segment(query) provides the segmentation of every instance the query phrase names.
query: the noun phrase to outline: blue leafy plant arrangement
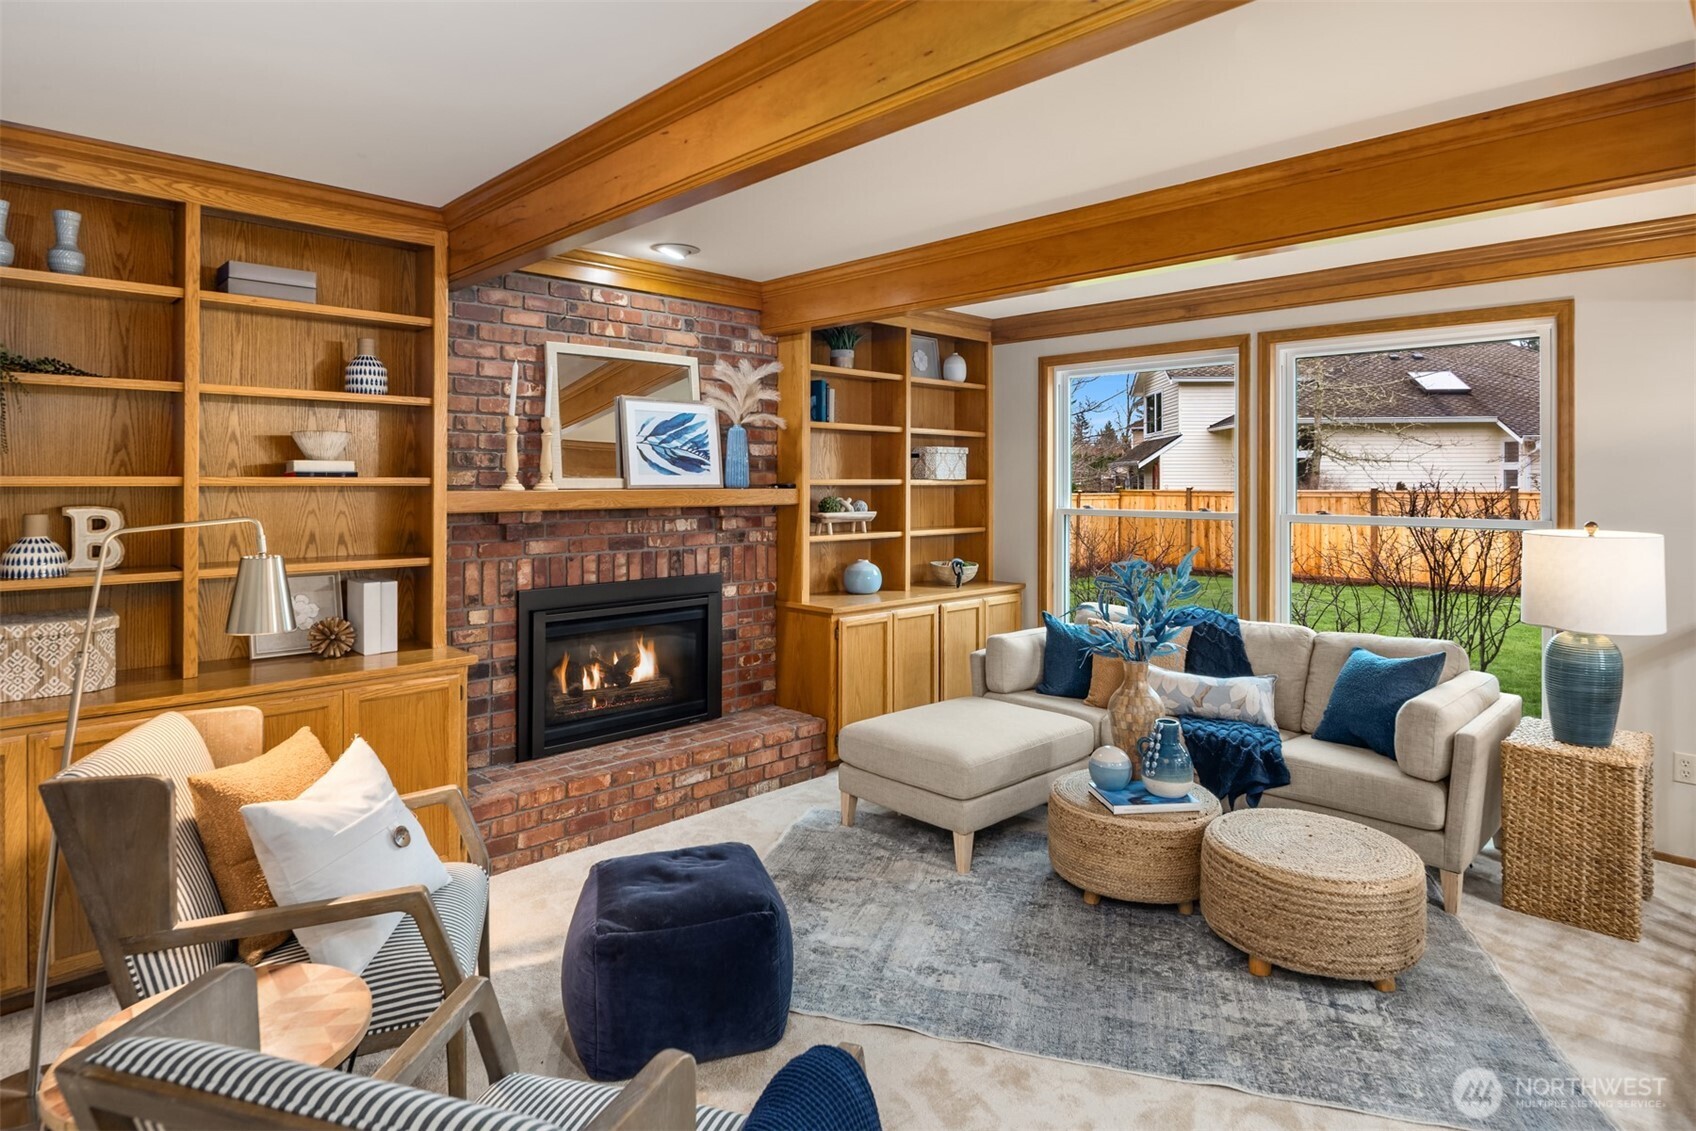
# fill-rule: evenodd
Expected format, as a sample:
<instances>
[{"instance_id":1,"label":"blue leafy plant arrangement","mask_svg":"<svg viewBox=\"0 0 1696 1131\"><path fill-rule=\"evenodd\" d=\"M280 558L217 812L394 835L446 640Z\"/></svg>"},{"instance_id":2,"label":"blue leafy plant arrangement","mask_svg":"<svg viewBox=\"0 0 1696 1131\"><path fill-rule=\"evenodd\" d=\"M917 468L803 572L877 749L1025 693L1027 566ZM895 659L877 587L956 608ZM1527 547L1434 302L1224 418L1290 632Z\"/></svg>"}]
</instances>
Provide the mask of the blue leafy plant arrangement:
<instances>
[{"instance_id":1,"label":"blue leafy plant arrangement","mask_svg":"<svg viewBox=\"0 0 1696 1131\"><path fill-rule=\"evenodd\" d=\"M712 472L711 421L708 410L658 413L638 424L634 439L634 448L641 461L658 475L694 479Z\"/></svg>"},{"instance_id":2,"label":"blue leafy plant arrangement","mask_svg":"<svg viewBox=\"0 0 1696 1131\"><path fill-rule=\"evenodd\" d=\"M1150 562L1139 558L1110 565L1108 571L1095 577L1093 609L1102 621L1129 626L1124 630L1098 629L1088 648L1091 653L1143 664L1154 656L1171 654L1178 649L1174 641L1183 628L1171 624L1174 610L1201 592L1201 584L1190 576L1199 547L1190 550L1177 566L1158 572Z\"/></svg>"}]
</instances>

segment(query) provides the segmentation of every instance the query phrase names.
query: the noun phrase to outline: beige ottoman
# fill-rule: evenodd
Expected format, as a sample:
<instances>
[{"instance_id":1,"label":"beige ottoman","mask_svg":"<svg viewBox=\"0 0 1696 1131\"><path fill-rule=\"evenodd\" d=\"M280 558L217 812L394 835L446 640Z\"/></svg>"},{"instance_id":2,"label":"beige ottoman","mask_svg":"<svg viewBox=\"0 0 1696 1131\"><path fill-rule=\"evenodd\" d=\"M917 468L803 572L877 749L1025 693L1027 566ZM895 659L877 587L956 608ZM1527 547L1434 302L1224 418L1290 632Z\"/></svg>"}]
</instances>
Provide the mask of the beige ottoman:
<instances>
[{"instance_id":1,"label":"beige ottoman","mask_svg":"<svg viewBox=\"0 0 1696 1131\"><path fill-rule=\"evenodd\" d=\"M975 831L1045 803L1051 780L1086 763L1095 745L1095 729L1089 722L1068 716L974 696L943 701L852 723L838 734L843 825L853 825L856 801L862 797L907 816L953 832L956 869L969 873Z\"/></svg>"},{"instance_id":2,"label":"beige ottoman","mask_svg":"<svg viewBox=\"0 0 1696 1131\"><path fill-rule=\"evenodd\" d=\"M1426 876L1423 863L1414 851L1384 832L1339 818L1292 809L1259 809L1228 813L1210 823L1202 842L1200 880L1203 917L1216 935L1248 955L1250 973L1267 977L1273 966L1319 976L1370 981L1380 991L1393 992L1395 976L1417 963L1426 946Z\"/></svg>"}]
</instances>

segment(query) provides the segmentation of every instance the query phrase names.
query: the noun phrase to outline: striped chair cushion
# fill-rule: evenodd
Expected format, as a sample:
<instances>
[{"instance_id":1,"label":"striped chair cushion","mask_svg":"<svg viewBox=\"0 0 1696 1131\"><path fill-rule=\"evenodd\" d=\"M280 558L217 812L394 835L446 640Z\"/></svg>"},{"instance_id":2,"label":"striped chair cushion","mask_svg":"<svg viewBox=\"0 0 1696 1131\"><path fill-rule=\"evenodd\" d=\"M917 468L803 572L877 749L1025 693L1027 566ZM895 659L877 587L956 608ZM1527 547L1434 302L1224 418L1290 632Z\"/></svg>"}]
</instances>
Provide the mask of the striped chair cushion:
<instances>
[{"instance_id":1,"label":"striped chair cushion","mask_svg":"<svg viewBox=\"0 0 1696 1131\"><path fill-rule=\"evenodd\" d=\"M441 983L416 922L409 916L402 919L380 951L360 973L373 995L373 1014L370 1035L417 1026L423 1022L443 999ZM462 973L469 974L474 971L488 903L488 877L477 865L461 862L444 862L451 881L429 895ZM285 944L267 953L261 965L310 961L306 950L292 935Z\"/></svg>"},{"instance_id":2,"label":"striped chair cushion","mask_svg":"<svg viewBox=\"0 0 1696 1131\"><path fill-rule=\"evenodd\" d=\"M175 864L175 916L180 920L222 915L224 910L198 835L192 797L185 780L192 774L209 772L215 768L202 736L189 720L179 713L168 712L143 723L70 766L59 775L62 779L149 775L167 778L173 785L172 847ZM125 957L137 993L145 998L183 984L223 962L233 960L234 942L202 944Z\"/></svg>"},{"instance_id":3,"label":"striped chair cushion","mask_svg":"<svg viewBox=\"0 0 1696 1131\"><path fill-rule=\"evenodd\" d=\"M273 1057L256 1051L196 1041L165 1038L132 1038L118 1041L93 1056L92 1062L108 1069L255 1104L269 1110L321 1120L358 1131L561 1131L529 1114L461 1100L418 1089Z\"/></svg>"},{"instance_id":4,"label":"striped chair cushion","mask_svg":"<svg viewBox=\"0 0 1696 1131\"><path fill-rule=\"evenodd\" d=\"M514 1073L499 1081L482 1096L478 1103L530 1116L565 1131L573 1131L584 1126L612 1102L622 1090L621 1086ZM695 1131L740 1131L746 1116L702 1105L696 1108Z\"/></svg>"}]
</instances>

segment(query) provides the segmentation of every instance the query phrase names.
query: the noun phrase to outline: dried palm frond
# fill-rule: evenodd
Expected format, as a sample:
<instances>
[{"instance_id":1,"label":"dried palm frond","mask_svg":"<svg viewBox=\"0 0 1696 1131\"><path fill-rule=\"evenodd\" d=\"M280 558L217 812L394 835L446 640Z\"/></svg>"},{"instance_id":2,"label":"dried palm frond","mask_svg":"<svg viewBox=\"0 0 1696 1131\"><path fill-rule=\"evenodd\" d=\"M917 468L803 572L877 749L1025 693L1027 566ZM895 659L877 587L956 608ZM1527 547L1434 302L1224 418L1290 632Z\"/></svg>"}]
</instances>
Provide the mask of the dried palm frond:
<instances>
[{"instance_id":1,"label":"dried palm frond","mask_svg":"<svg viewBox=\"0 0 1696 1131\"><path fill-rule=\"evenodd\" d=\"M779 392L764 383L765 379L781 371L781 363L771 362L756 367L746 358L739 359L735 367L722 358L715 362L710 383L703 385L701 399L723 413L729 423L752 427L785 428L785 422L778 414L762 410L761 402L766 400L777 401Z\"/></svg>"}]
</instances>

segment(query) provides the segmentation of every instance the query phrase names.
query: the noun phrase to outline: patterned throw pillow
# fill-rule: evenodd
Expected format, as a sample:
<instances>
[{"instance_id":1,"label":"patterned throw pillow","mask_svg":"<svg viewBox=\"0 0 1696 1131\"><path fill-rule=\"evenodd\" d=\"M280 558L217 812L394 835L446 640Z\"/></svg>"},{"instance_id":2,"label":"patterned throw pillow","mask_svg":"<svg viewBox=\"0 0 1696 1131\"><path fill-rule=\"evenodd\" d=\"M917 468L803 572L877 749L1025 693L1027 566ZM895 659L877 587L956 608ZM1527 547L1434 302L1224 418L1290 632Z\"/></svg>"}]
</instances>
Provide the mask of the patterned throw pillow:
<instances>
[{"instance_id":1,"label":"patterned throw pillow","mask_svg":"<svg viewBox=\"0 0 1696 1131\"><path fill-rule=\"evenodd\" d=\"M1123 684L1125 662L1116 657L1095 655L1092 664L1091 680L1086 700L1089 705L1100 708L1107 708L1109 696ZM1150 666L1182 673L1185 663L1185 650L1188 646L1192 629L1186 626L1173 641L1178 651L1157 656L1149 661ZM1090 627L1122 632L1130 630L1127 625L1102 621L1097 617L1086 622Z\"/></svg>"},{"instance_id":2,"label":"patterned throw pillow","mask_svg":"<svg viewBox=\"0 0 1696 1131\"><path fill-rule=\"evenodd\" d=\"M1274 714L1274 690L1277 676L1252 676L1225 678L1210 677L1184 672L1173 672L1151 667L1148 674L1149 685L1158 695L1166 709L1176 716L1220 719L1253 723L1277 729Z\"/></svg>"}]
</instances>

